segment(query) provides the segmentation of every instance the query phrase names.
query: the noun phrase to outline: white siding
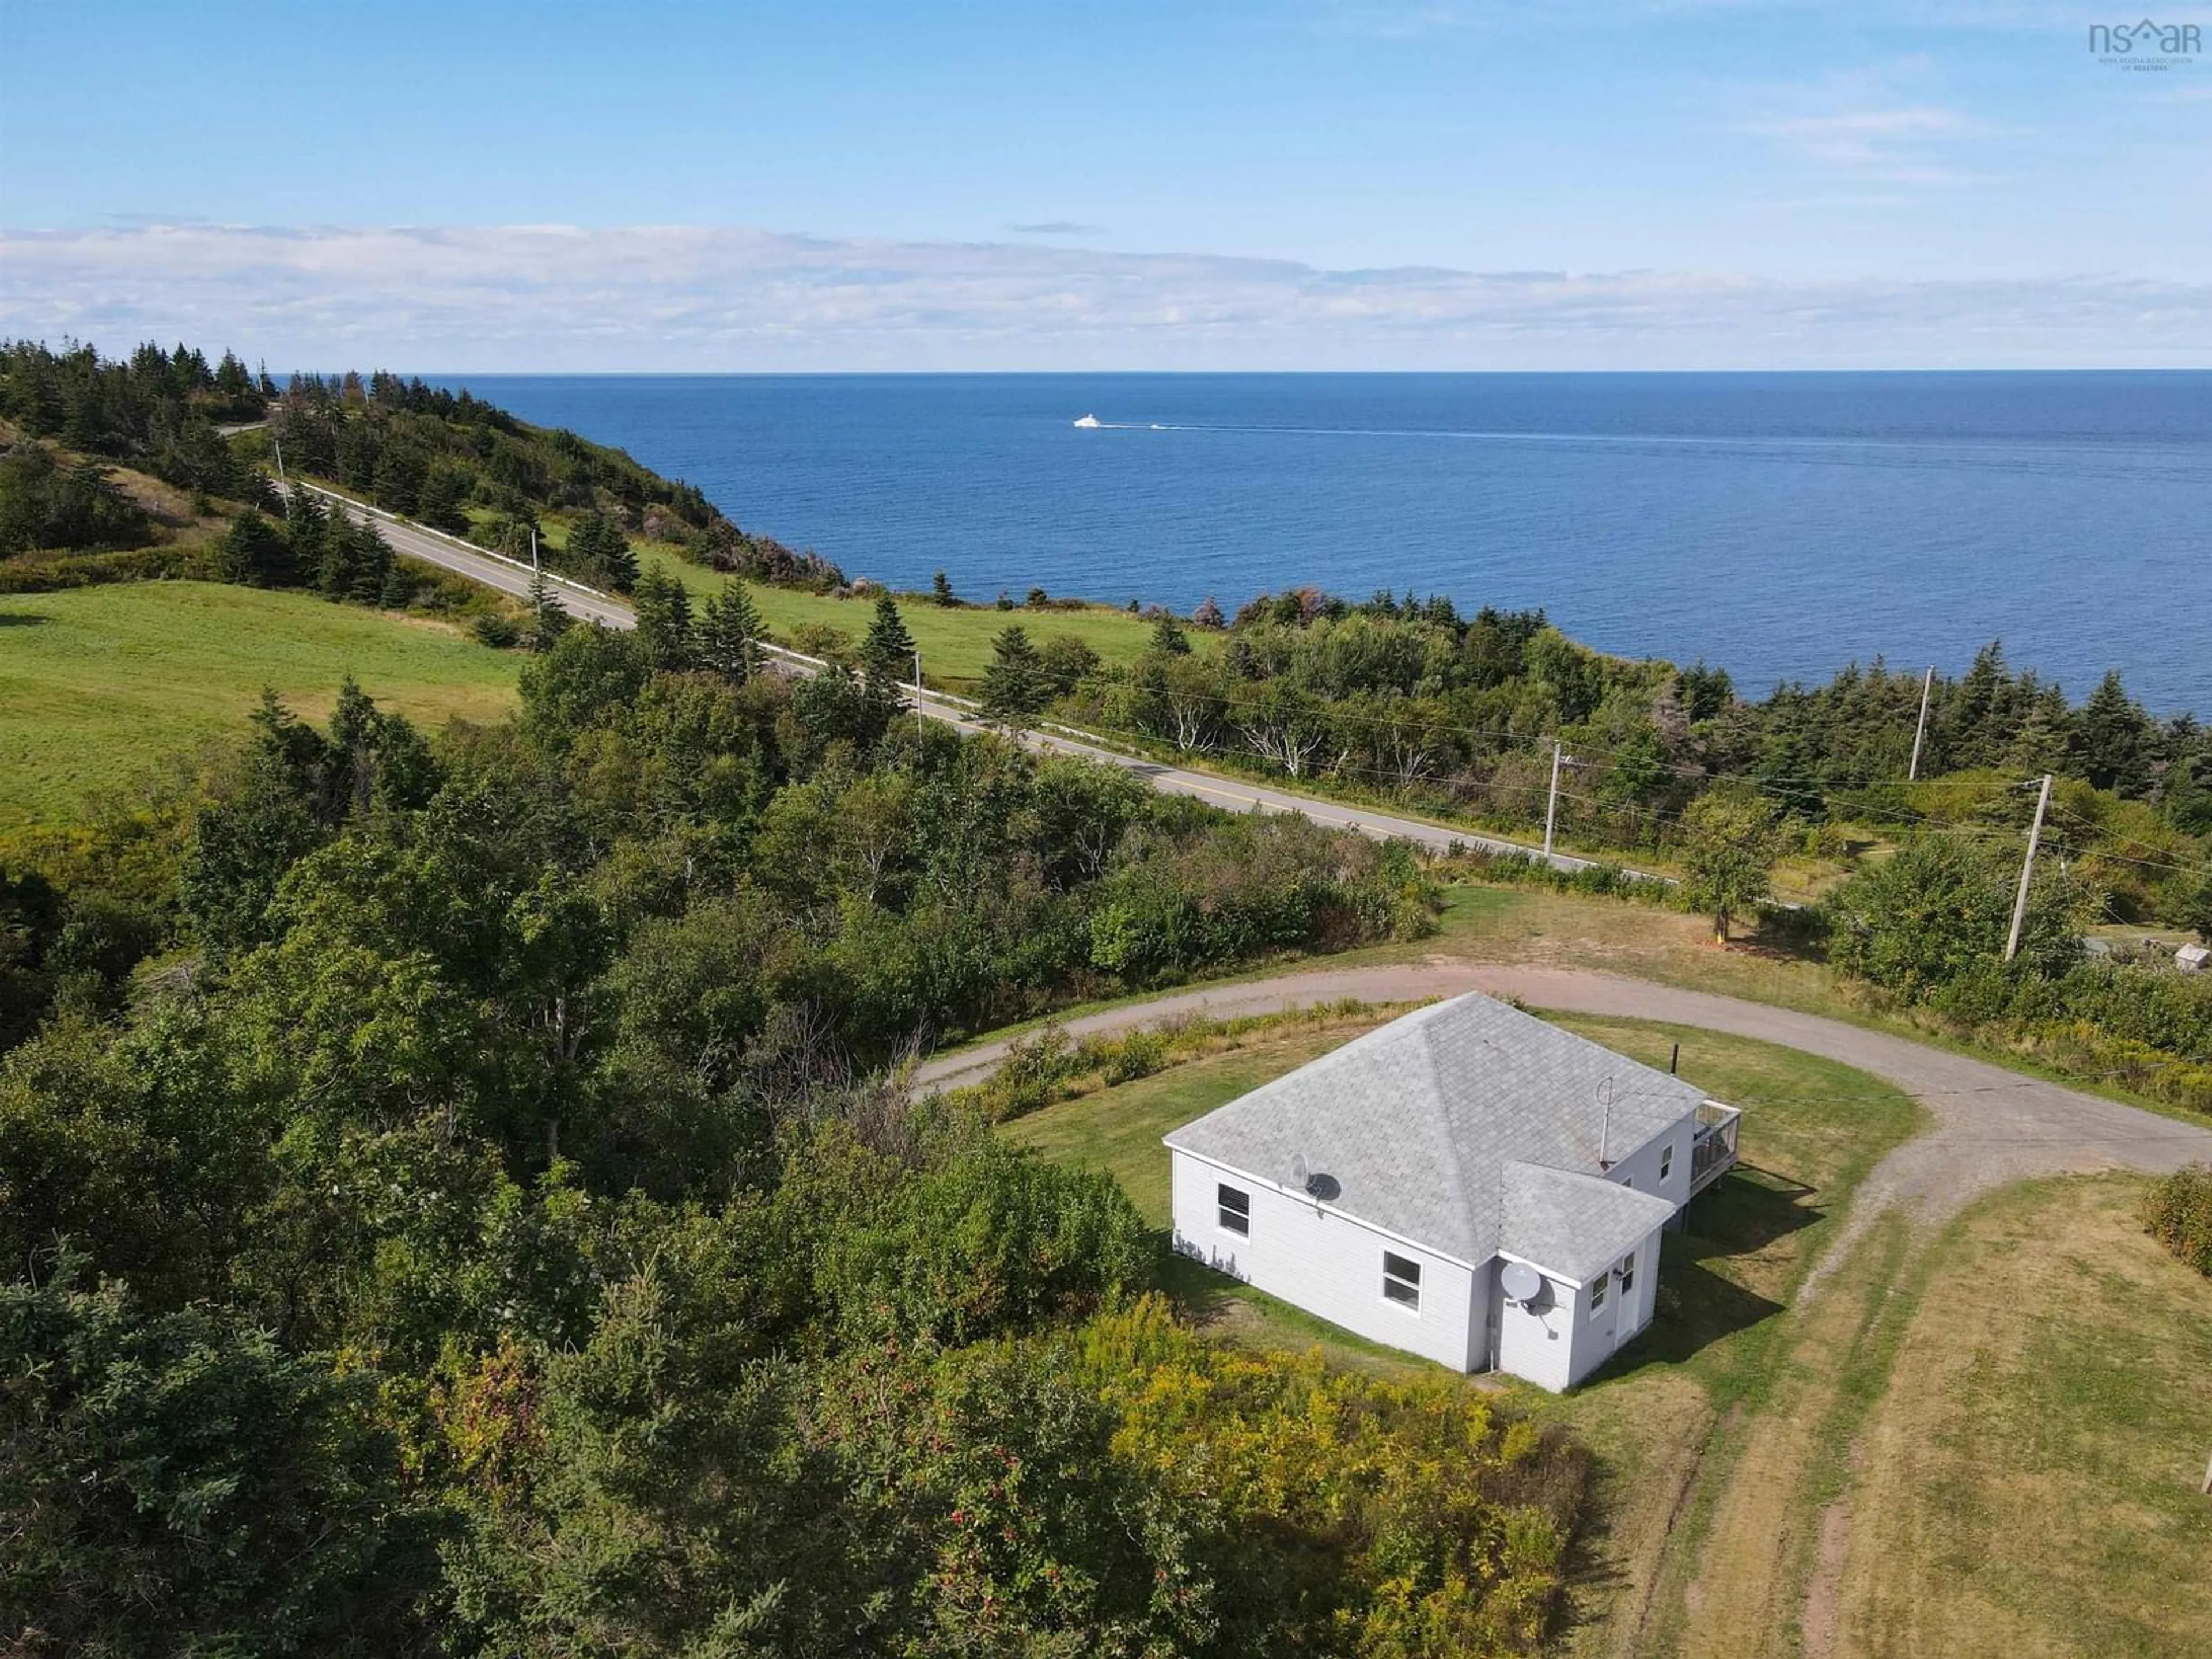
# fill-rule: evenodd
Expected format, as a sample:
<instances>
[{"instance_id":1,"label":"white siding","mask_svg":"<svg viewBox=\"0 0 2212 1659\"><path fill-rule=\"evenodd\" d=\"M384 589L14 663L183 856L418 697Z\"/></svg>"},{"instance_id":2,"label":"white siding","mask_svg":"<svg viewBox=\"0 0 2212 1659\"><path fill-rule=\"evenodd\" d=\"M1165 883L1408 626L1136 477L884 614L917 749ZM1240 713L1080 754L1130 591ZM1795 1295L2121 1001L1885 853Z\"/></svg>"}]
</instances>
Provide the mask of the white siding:
<instances>
[{"instance_id":1,"label":"white siding","mask_svg":"<svg viewBox=\"0 0 2212 1659\"><path fill-rule=\"evenodd\" d=\"M1633 1187L1635 1190L1656 1195L1675 1205L1678 1212L1689 1198L1693 1118L1686 1115L1646 1143L1621 1157L1618 1147L1613 1149L1617 1159L1604 1173L1607 1179ZM1662 1182L1659 1172L1664 1150L1671 1145L1673 1154L1667 1179Z\"/></svg>"},{"instance_id":2,"label":"white siding","mask_svg":"<svg viewBox=\"0 0 2212 1659\"><path fill-rule=\"evenodd\" d=\"M1589 1316L1588 1289L1555 1278L1538 1262L1550 1288L1535 1310L1505 1304L1498 1292L1498 1260L1471 1270L1270 1186L1170 1148L1174 1243L1178 1250L1361 1336L1468 1371L1497 1368L1558 1392L1582 1381L1650 1324L1655 1308L1660 1250L1656 1230L1637 1247L1632 1289L1624 1297L1613 1283L1598 1317ZM1682 1206L1689 1197L1693 1119L1687 1115L1612 1164L1605 1177ZM1422 1264L1422 1307L1416 1316L1382 1296L1382 1255L1386 1249ZM1249 1194L1251 1235L1243 1238L1218 1226L1217 1187L1224 1182Z\"/></svg>"},{"instance_id":3,"label":"white siding","mask_svg":"<svg viewBox=\"0 0 2212 1659\"><path fill-rule=\"evenodd\" d=\"M1528 1304L1501 1303L1498 1369L1556 1392L1566 1389L1574 1379L1572 1366L1577 1293L1573 1286L1547 1276L1547 1292Z\"/></svg>"},{"instance_id":4,"label":"white siding","mask_svg":"<svg viewBox=\"0 0 2212 1659\"><path fill-rule=\"evenodd\" d=\"M1478 1273L1305 1200L1170 1148L1174 1245L1182 1252L1364 1338L1425 1357L1457 1370L1478 1370L1487 1364L1490 1269ZM1421 1265L1421 1303L1418 1314L1383 1297L1382 1259L1385 1249ZM1250 1235L1243 1237L1218 1225L1217 1188L1224 1183L1249 1194Z\"/></svg>"},{"instance_id":5,"label":"white siding","mask_svg":"<svg viewBox=\"0 0 2212 1659\"><path fill-rule=\"evenodd\" d=\"M1546 1291L1530 1304L1500 1304L1499 1369L1559 1392L1580 1382L1648 1326L1655 1306L1661 1233L1656 1228L1635 1249L1632 1286L1622 1294L1614 1269L1608 1269L1606 1302L1592 1315L1590 1289L1545 1273Z\"/></svg>"}]
</instances>

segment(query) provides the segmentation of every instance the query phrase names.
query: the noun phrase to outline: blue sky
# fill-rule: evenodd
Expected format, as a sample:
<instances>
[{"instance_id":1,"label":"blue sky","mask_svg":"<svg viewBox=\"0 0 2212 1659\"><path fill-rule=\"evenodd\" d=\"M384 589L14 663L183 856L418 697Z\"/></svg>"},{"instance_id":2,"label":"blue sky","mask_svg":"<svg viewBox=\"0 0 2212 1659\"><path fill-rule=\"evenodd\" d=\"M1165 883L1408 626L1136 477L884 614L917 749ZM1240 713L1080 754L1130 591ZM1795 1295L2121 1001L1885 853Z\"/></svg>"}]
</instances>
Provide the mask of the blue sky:
<instances>
[{"instance_id":1,"label":"blue sky","mask_svg":"<svg viewBox=\"0 0 2212 1659\"><path fill-rule=\"evenodd\" d=\"M243 346L452 368L1656 367L1990 362L2212 363L2212 54L2151 74L2100 64L2086 45L2089 9L2025 5L1668 3L1559 8L1365 3L626 5L0 3L0 51L18 65L0 119L0 325L16 332L218 330ZM561 227L554 246L514 227Z\"/></svg>"}]
</instances>

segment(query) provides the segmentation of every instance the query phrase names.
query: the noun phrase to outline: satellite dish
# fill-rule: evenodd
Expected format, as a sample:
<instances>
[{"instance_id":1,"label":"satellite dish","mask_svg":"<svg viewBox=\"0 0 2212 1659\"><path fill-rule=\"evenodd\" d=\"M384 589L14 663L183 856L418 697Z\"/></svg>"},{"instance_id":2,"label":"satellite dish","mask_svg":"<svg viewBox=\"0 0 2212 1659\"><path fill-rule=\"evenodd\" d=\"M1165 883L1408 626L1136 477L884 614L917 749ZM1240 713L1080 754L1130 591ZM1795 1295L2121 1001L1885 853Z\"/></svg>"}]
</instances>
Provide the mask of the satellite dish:
<instances>
[{"instance_id":1,"label":"satellite dish","mask_svg":"<svg viewBox=\"0 0 2212 1659\"><path fill-rule=\"evenodd\" d=\"M1510 1261L1504 1267L1501 1275L1501 1285L1504 1294L1510 1300L1524 1303L1533 1301L1540 1292L1544 1285L1543 1278L1535 1269L1523 1262Z\"/></svg>"}]
</instances>

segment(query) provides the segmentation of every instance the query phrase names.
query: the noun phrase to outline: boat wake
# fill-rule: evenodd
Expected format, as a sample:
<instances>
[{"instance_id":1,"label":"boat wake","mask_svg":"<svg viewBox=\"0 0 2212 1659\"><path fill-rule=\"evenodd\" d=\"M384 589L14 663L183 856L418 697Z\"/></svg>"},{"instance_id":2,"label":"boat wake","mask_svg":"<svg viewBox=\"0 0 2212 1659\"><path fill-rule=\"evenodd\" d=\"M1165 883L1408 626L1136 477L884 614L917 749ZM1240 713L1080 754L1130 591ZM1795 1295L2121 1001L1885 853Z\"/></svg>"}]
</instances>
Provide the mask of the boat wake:
<instances>
[{"instance_id":1,"label":"boat wake","mask_svg":"<svg viewBox=\"0 0 2212 1659\"><path fill-rule=\"evenodd\" d=\"M2198 479L2202 475L2194 465L2177 465L2177 456L2164 447L2101 447L2093 453L2063 443L2035 446L1925 438L1593 432L1399 428L1364 428L1216 422L1103 422L1088 414L1073 423L1078 427L1111 430L1312 439L1407 440L1696 454L1799 464L2035 473L2077 470L2089 463L2118 469L2115 476L2150 482Z\"/></svg>"}]
</instances>

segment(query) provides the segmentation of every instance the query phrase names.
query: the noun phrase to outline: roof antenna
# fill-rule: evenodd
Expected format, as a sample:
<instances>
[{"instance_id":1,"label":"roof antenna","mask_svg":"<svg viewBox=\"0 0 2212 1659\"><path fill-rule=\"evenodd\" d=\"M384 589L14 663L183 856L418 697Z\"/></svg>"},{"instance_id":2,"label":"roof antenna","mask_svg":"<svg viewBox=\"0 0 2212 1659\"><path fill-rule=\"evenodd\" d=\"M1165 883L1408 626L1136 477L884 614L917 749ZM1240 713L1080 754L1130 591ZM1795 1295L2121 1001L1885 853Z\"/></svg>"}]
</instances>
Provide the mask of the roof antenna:
<instances>
[{"instance_id":1,"label":"roof antenna","mask_svg":"<svg viewBox=\"0 0 2212 1659\"><path fill-rule=\"evenodd\" d=\"M1601 1171L1609 1170L1609 1127L1614 1081L1610 1074L1601 1081L1598 1091L1599 1100L1602 1108L1600 1157Z\"/></svg>"}]
</instances>

